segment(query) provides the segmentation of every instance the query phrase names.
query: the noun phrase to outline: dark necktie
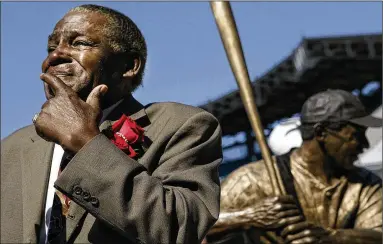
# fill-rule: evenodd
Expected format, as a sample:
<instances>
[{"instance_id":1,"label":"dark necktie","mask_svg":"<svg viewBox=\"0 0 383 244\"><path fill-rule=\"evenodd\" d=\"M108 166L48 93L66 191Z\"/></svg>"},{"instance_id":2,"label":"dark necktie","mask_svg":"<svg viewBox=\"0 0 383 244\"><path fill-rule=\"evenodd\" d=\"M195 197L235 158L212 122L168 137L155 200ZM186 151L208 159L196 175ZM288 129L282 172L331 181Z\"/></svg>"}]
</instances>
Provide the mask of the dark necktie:
<instances>
[{"instance_id":1,"label":"dark necktie","mask_svg":"<svg viewBox=\"0 0 383 244\"><path fill-rule=\"evenodd\" d=\"M50 244L61 244L66 243L66 216L69 206L69 202L67 198L62 194L56 190L54 197L53 204L51 210L50 222L49 223L47 243ZM71 160L72 156L65 151L60 165L59 175L61 172L69 162Z\"/></svg>"}]
</instances>

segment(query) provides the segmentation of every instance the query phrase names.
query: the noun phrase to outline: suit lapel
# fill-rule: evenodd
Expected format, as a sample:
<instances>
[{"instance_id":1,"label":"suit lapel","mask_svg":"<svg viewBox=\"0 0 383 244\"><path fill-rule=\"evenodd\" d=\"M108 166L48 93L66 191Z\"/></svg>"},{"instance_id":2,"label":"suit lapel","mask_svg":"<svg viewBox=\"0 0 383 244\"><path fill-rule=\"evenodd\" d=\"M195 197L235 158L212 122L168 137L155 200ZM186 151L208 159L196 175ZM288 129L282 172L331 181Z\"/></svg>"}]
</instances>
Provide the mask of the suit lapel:
<instances>
[{"instance_id":1,"label":"suit lapel","mask_svg":"<svg viewBox=\"0 0 383 244\"><path fill-rule=\"evenodd\" d=\"M22 186L23 204L23 231L23 240L33 239L32 236L36 236L39 240L40 229L45 227L40 225L42 220L45 216L45 205L47 189L54 144L47 142L36 135L31 136L32 143L26 147L24 152L25 158L23 158L22 172L23 188ZM31 223L35 223L35 224L31 229Z\"/></svg>"},{"instance_id":2,"label":"suit lapel","mask_svg":"<svg viewBox=\"0 0 383 244\"><path fill-rule=\"evenodd\" d=\"M101 122L102 122L101 126L106 120L114 121L112 122L119 120L123 114L124 114L131 117L132 119L138 121L136 122L140 124L140 126L145 127L149 124L150 124L150 121L142 121L141 120L146 118L148 120L147 115L145 111L145 107L130 95L117 103L116 105L112 106L112 108L108 108L103 111L103 116ZM147 122L145 123L142 122Z\"/></svg>"}]
</instances>

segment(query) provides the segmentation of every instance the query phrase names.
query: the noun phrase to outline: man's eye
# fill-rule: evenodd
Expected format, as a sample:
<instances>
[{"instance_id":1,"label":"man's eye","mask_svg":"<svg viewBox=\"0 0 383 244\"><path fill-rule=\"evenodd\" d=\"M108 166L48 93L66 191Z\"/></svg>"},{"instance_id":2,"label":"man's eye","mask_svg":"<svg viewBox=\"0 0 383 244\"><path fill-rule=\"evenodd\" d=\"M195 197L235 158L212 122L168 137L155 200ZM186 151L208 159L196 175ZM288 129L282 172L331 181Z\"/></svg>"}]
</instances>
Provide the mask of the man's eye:
<instances>
[{"instance_id":1,"label":"man's eye","mask_svg":"<svg viewBox=\"0 0 383 244\"><path fill-rule=\"evenodd\" d=\"M91 42L83 41L76 41L72 44L75 46L92 46L92 43Z\"/></svg>"},{"instance_id":2,"label":"man's eye","mask_svg":"<svg viewBox=\"0 0 383 244\"><path fill-rule=\"evenodd\" d=\"M49 53L53 52L56 48L55 46L49 46L47 49L48 54Z\"/></svg>"}]
</instances>

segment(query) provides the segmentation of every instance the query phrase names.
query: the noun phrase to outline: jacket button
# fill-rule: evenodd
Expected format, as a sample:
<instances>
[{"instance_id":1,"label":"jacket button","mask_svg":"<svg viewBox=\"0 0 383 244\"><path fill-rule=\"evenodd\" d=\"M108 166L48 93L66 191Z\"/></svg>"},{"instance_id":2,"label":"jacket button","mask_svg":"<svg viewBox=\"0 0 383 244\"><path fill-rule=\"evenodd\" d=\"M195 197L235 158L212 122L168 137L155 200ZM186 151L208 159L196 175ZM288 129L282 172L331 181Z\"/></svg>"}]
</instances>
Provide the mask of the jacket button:
<instances>
[{"instance_id":1,"label":"jacket button","mask_svg":"<svg viewBox=\"0 0 383 244\"><path fill-rule=\"evenodd\" d=\"M74 189L74 193L77 195L81 195L82 193L82 188L79 186L75 186Z\"/></svg>"},{"instance_id":2,"label":"jacket button","mask_svg":"<svg viewBox=\"0 0 383 244\"><path fill-rule=\"evenodd\" d=\"M68 218L72 220L75 219L75 216L70 214L68 214L67 217Z\"/></svg>"},{"instance_id":3,"label":"jacket button","mask_svg":"<svg viewBox=\"0 0 383 244\"><path fill-rule=\"evenodd\" d=\"M90 193L86 191L83 191L82 195L84 200L87 201L89 201L91 197Z\"/></svg>"},{"instance_id":4,"label":"jacket button","mask_svg":"<svg viewBox=\"0 0 383 244\"><path fill-rule=\"evenodd\" d=\"M99 200L95 197L91 197L90 200L91 204L95 207L98 207L99 205Z\"/></svg>"}]
</instances>

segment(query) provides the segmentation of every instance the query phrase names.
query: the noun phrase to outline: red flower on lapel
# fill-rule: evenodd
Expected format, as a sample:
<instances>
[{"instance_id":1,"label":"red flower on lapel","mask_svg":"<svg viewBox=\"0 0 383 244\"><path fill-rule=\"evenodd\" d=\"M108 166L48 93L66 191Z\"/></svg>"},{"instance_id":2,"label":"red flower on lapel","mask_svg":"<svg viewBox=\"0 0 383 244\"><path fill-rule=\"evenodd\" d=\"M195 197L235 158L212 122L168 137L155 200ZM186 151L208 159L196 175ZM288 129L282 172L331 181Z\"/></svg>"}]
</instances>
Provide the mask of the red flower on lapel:
<instances>
[{"instance_id":1,"label":"red flower on lapel","mask_svg":"<svg viewBox=\"0 0 383 244\"><path fill-rule=\"evenodd\" d=\"M134 158L138 156L138 150L137 146L141 146L144 141L144 130L134 121L129 117L123 114L122 117L112 125L113 136L111 139L112 143L116 145L120 149L126 153L129 157Z\"/></svg>"},{"instance_id":2,"label":"red flower on lapel","mask_svg":"<svg viewBox=\"0 0 383 244\"><path fill-rule=\"evenodd\" d=\"M131 158L137 158L141 157L144 152L143 148L144 140L144 129L140 127L137 123L130 118L125 115L121 115L123 116L111 126L104 130L103 131L104 135L108 137L111 141L116 146L123 151ZM57 190L59 198L62 204L62 211L63 215L67 216L71 199L65 195L58 191ZM59 174L62 173L60 169Z\"/></svg>"}]
</instances>

